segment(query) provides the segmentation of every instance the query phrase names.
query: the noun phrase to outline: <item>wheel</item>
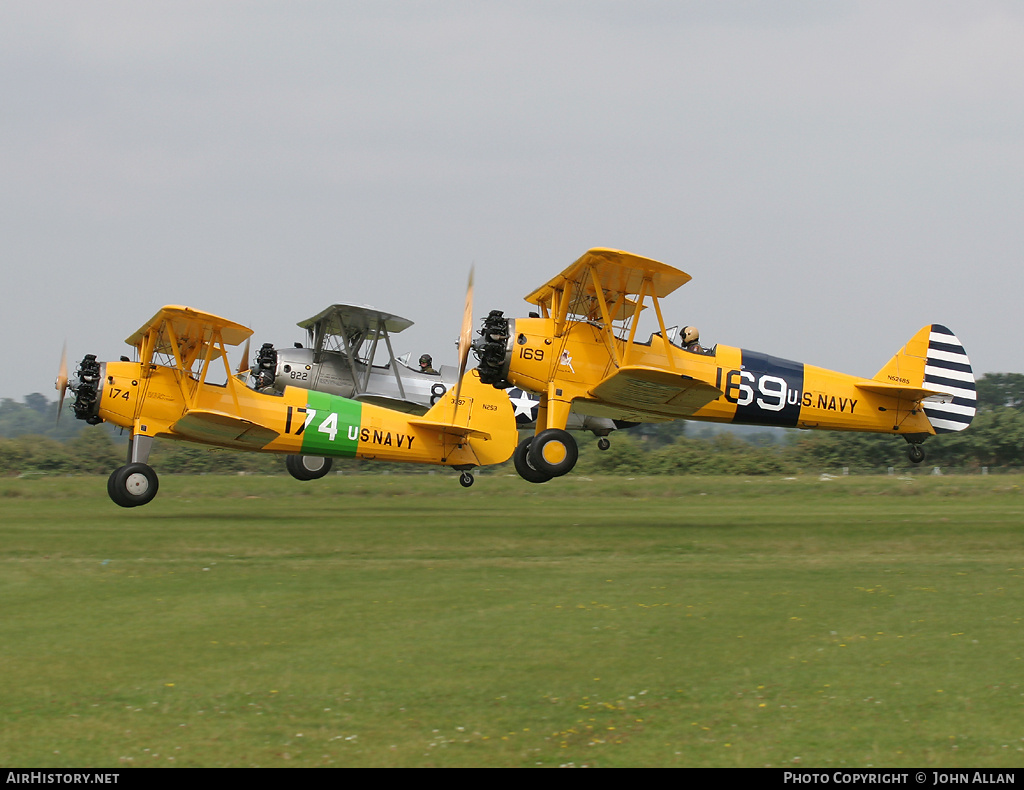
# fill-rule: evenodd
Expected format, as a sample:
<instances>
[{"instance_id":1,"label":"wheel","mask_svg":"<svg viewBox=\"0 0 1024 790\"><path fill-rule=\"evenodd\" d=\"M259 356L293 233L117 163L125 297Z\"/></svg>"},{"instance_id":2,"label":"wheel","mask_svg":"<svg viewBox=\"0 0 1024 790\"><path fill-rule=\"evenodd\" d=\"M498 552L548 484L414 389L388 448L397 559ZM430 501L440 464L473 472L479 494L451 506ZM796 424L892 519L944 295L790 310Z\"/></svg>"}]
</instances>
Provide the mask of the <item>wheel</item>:
<instances>
[{"instance_id":1,"label":"wheel","mask_svg":"<svg viewBox=\"0 0 1024 790\"><path fill-rule=\"evenodd\" d=\"M460 485L466 488L468 488L472 486L474 482L474 477L471 473L467 472L463 472L459 478Z\"/></svg>"},{"instance_id":2,"label":"wheel","mask_svg":"<svg viewBox=\"0 0 1024 790\"><path fill-rule=\"evenodd\" d=\"M529 449L534 437L528 437L520 442L513 454L513 460L514 466L519 475L526 481L534 483L544 483L550 480L551 476L543 473L534 468L529 461Z\"/></svg>"},{"instance_id":3,"label":"wheel","mask_svg":"<svg viewBox=\"0 0 1024 790\"><path fill-rule=\"evenodd\" d=\"M597 444L599 450L604 451L608 450L610 447L610 440L606 437L600 437Z\"/></svg>"},{"instance_id":4,"label":"wheel","mask_svg":"<svg viewBox=\"0 0 1024 790\"><path fill-rule=\"evenodd\" d=\"M112 500L119 506L129 508L147 504L156 496L159 485L157 476L154 470L146 464L140 463L132 463L115 470L108 480L108 492Z\"/></svg>"},{"instance_id":5,"label":"wheel","mask_svg":"<svg viewBox=\"0 0 1024 790\"><path fill-rule=\"evenodd\" d=\"M572 470L578 460L578 448L574 438L567 431L559 429L547 429L536 435L531 442L528 453L528 458L532 466L537 470L552 477L562 476Z\"/></svg>"},{"instance_id":6,"label":"wheel","mask_svg":"<svg viewBox=\"0 0 1024 790\"><path fill-rule=\"evenodd\" d=\"M286 460L286 467L288 471L295 479L303 481L319 479L328 474L332 468L333 460L329 458L315 456L287 455Z\"/></svg>"},{"instance_id":7,"label":"wheel","mask_svg":"<svg viewBox=\"0 0 1024 790\"><path fill-rule=\"evenodd\" d=\"M925 452L920 444L911 444L908 449L908 454L909 460L913 463L918 464L924 461L925 457Z\"/></svg>"}]
</instances>

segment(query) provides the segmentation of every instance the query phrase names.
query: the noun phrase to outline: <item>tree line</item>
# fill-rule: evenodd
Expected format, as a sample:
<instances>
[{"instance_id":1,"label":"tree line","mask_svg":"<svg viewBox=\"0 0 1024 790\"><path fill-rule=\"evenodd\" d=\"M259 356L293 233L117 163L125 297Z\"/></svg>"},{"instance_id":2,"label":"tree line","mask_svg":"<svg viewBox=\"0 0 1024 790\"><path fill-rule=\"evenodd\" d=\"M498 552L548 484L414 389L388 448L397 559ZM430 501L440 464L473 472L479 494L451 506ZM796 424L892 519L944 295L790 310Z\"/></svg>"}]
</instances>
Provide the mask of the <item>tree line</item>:
<instances>
[{"instance_id":1,"label":"tree line","mask_svg":"<svg viewBox=\"0 0 1024 790\"><path fill-rule=\"evenodd\" d=\"M771 429L737 431L686 421L643 425L611 434L611 448L601 452L587 434L577 435L581 451L576 473L647 475L728 474L745 475L823 473L867 474L938 467L952 471L1014 471L1024 469L1024 373L986 374L978 379L978 413L967 431L932 437L924 444L928 459L919 467L908 462L905 441L892 435ZM125 461L126 439L109 425L90 427L66 414L56 424L56 403L35 392L21 401L0 399L0 475L39 474L107 474ZM163 473L222 474L287 474L281 456L211 449L191 443L156 440L150 462ZM334 468L339 471L377 471L426 472L433 467L368 462L355 459L337 459Z\"/></svg>"}]
</instances>

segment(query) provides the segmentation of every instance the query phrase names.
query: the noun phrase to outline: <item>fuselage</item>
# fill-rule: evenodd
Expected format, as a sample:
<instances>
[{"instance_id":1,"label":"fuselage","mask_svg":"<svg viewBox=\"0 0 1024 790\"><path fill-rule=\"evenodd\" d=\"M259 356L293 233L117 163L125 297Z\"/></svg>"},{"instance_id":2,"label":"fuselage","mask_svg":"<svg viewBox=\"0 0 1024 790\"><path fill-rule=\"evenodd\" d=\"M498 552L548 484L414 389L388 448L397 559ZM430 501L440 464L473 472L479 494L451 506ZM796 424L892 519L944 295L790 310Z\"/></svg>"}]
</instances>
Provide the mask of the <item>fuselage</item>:
<instances>
[{"instance_id":1,"label":"fuselage","mask_svg":"<svg viewBox=\"0 0 1024 790\"><path fill-rule=\"evenodd\" d=\"M503 418L500 441L465 441L429 427L417 425L415 420L395 411L317 391L287 387L279 394L256 392L235 379L223 385L202 383L172 367L152 366L146 376L140 363L128 362L102 362L93 410L98 417L140 435L186 440L214 446L272 453L388 460L413 463L473 466L506 461L515 445L515 429L509 402L503 394L478 383L464 386L459 402L460 422L494 423L499 412Z\"/></svg>"},{"instance_id":2,"label":"fuselage","mask_svg":"<svg viewBox=\"0 0 1024 790\"><path fill-rule=\"evenodd\" d=\"M549 318L509 319L509 337L506 358L508 382L521 388L571 400L574 411L631 422L654 422L682 418L706 421L800 428L915 434L935 433L922 410L909 400L867 391L856 386L865 379L749 350L721 345L697 354L667 342L657 333L644 342L616 339L614 351L610 350L607 333L585 322L571 322L561 337L555 336L555 323ZM658 368L703 382L722 391L715 399L687 413L608 402L592 397L592 388L625 364ZM637 403L642 403L642 392L637 393Z\"/></svg>"}]
</instances>

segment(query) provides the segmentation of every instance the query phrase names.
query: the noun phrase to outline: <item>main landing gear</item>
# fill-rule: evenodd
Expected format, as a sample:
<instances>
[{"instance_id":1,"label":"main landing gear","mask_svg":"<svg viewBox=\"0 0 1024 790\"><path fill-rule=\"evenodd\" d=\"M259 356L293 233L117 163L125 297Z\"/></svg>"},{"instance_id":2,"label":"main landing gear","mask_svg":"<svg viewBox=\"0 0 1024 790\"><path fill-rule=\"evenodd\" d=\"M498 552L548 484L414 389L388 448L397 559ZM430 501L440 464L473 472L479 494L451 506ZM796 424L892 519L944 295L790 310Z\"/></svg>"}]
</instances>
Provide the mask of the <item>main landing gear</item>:
<instances>
[{"instance_id":1,"label":"main landing gear","mask_svg":"<svg viewBox=\"0 0 1024 790\"><path fill-rule=\"evenodd\" d=\"M133 436L129 441L127 457L128 463L112 472L108 479L107 490L109 496L114 503L122 507L129 508L147 504L158 494L159 482L156 473L147 463L154 437L142 436Z\"/></svg>"},{"instance_id":2,"label":"main landing gear","mask_svg":"<svg viewBox=\"0 0 1024 790\"><path fill-rule=\"evenodd\" d=\"M293 455L287 455L285 462L286 468L290 475L301 481L306 481L319 479L327 475L331 470L333 463L333 459L328 457Z\"/></svg>"},{"instance_id":3,"label":"main landing gear","mask_svg":"<svg viewBox=\"0 0 1024 790\"><path fill-rule=\"evenodd\" d=\"M574 438L567 431L559 429L547 429L534 436L525 438L519 444L513 454L513 463L520 476L529 482L541 483L566 474L573 469L578 459L578 447Z\"/></svg>"},{"instance_id":4,"label":"main landing gear","mask_svg":"<svg viewBox=\"0 0 1024 790\"><path fill-rule=\"evenodd\" d=\"M108 494L113 502L122 507L128 508L147 504L156 496L159 486L158 478L154 470L145 463L130 463L117 469L109 476L107 486Z\"/></svg>"}]
</instances>

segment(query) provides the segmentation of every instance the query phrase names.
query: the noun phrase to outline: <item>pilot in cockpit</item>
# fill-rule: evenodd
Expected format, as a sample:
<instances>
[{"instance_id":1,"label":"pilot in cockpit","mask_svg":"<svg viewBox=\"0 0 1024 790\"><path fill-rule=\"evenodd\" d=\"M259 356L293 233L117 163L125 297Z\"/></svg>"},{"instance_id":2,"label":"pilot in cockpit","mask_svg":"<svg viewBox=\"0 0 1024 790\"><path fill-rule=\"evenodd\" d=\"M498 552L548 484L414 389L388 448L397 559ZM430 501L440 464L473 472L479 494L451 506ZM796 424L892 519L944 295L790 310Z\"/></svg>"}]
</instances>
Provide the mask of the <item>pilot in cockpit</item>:
<instances>
[{"instance_id":1,"label":"pilot in cockpit","mask_svg":"<svg viewBox=\"0 0 1024 790\"><path fill-rule=\"evenodd\" d=\"M428 354L423 354L419 359L420 372L427 374L435 374L439 373L432 367L432 357Z\"/></svg>"},{"instance_id":2,"label":"pilot in cockpit","mask_svg":"<svg viewBox=\"0 0 1024 790\"><path fill-rule=\"evenodd\" d=\"M699 341L699 331L696 327L690 326L684 326L680 333L680 344L683 349L692 353L702 354L706 353Z\"/></svg>"}]
</instances>

